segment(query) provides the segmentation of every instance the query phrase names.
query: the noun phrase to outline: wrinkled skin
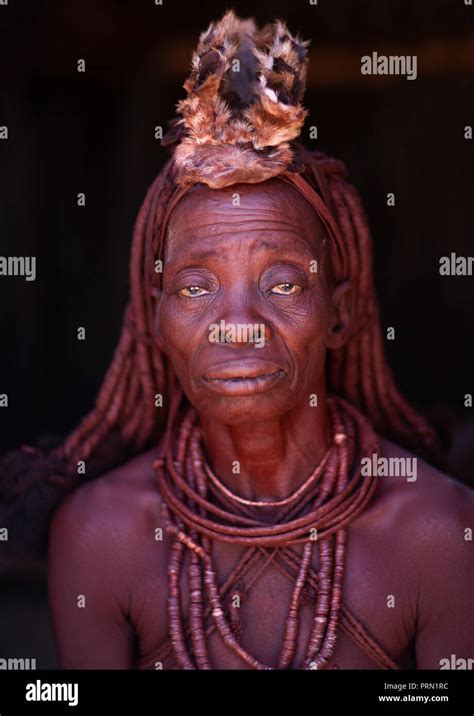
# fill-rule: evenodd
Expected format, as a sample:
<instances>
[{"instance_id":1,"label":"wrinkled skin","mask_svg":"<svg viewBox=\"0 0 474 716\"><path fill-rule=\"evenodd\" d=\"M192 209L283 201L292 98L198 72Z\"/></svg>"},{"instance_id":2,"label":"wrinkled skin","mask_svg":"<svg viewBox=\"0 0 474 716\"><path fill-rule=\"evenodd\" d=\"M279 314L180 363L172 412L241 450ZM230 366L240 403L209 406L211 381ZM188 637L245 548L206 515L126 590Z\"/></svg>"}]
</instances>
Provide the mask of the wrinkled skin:
<instances>
[{"instance_id":1,"label":"wrinkled skin","mask_svg":"<svg viewBox=\"0 0 474 716\"><path fill-rule=\"evenodd\" d=\"M302 483L326 451L329 439L325 389L325 354L345 342L351 322L351 286L333 282L323 231L310 206L292 188L275 181L211 192L200 185L187 194L174 211L168 227L163 292L156 295L156 339L171 359L185 393L200 415L208 461L224 483L237 493L250 499L273 500L286 496ZM155 529L163 527L160 497L154 483L153 449L71 495L55 515L50 534L50 598L61 668L157 668L155 653L167 637L166 572L169 539L154 541ZM403 478L380 478L375 500L350 524L343 601L366 626L371 634L402 667L439 668L441 658L473 658L474 650L470 594L472 543L464 539L464 531L472 522L473 492L418 460L418 480L409 483ZM241 605L242 643L256 658L273 665L277 662L292 584L271 566L253 586L248 600ZM224 319L227 324L264 324L265 344L262 348L245 339L219 344L209 342L209 326ZM373 661L341 632L329 668L377 668ZM223 581L242 551L239 546L214 543L214 556L219 582ZM215 668L244 668L215 633L210 640L210 657ZM311 621L312 609L304 605L295 668L300 665ZM404 449L382 440L381 451L384 456L410 456ZM86 609L76 608L78 594L86 596ZM310 407L309 395L318 395L318 408ZM310 272L310 260L318 260L318 272ZM239 475L231 469L235 460L241 465ZM171 657L162 668L175 668ZM189 598L183 581L185 610ZM235 206L235 193L240 195L240 206Z\"/></svg>"}]
</instances>

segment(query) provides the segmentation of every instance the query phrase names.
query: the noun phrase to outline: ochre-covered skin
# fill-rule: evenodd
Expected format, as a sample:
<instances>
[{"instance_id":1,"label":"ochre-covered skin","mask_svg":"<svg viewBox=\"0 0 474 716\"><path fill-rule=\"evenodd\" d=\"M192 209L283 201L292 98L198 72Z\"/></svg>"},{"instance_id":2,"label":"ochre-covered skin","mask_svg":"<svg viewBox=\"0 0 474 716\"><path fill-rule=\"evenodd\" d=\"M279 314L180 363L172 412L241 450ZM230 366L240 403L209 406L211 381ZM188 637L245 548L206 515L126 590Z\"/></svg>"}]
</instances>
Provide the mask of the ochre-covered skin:
<instances>
[{"instance_id":1,"label":"ochre-covered skin","mask_svg":"<svg viewBox=\"0 0 474 716\"><path fill-rule=\"evenodd\" d=\"M291 188L276 180L261 186L241 186L218 191L196 186L176 207L169 222L162 294L157 294L157 343L167 352L187 397L199 412L208 461L225 485L240 496L255 500L280 500L297 488L320 461L329 443L325 388L325 353L345 342L351 323L351 286L333 283L320 224L310 206ZM175 668L172 657L157 665L158 648L167 640L167 568L170 539L165 530L153 465L155 448L70 495L55 515L50 532L50 598L61 668ZM405 668L439 668L441 658L473 658L473 622L471 598L472 542L465 540L465 529L472 526L473 492L418 460L417 480L409 481L404 477L380 477L378 490L370 506L349 525L343 604L351 610L396 663ZM271 666L277 662L292 584L272 565L254 585L240 609L243 646L257 658ZM230 361L257 357L282 369L283 377L266 392L231 395L221 393L200 377ZM228 323L264 323L266 343L262 349L245 342L218 344L208 342L208 326L223 319ZM341 632L328 668L377 668L376 664ZM224 580L243 548L215 541L213 554L219 582ZM215 633L208 644L214 668L245 668ZM382 456L413 457L404 450L382 439ZM311 605L303 606L301 635L307 635L311 620ZM306 645L301 637L295 661L297 669ZM187 295L186 287L201 286L202 295ZM309 272L310 259L318 260L318 273ZM318 395L318 408L310 407L309 394ZM240 475L232 472L233 461L240 461ZM184 612L189 598L183 580ZM158 528L163 528L163 540L154 539ZM237 190L240 196L240 206L231 200ZM85 596L85 607L77 606L80 595Z\"/></svg>"}]
</instances>

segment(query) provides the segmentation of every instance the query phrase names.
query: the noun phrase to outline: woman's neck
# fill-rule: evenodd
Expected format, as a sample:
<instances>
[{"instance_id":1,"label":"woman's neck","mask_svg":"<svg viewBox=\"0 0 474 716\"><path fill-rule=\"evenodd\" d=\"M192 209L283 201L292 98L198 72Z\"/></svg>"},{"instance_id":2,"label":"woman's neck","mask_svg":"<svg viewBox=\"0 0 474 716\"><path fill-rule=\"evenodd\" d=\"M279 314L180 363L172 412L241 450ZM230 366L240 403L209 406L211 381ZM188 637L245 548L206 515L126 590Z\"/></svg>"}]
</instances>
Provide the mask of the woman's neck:
<instances>
[{"instance_id":1,"label":"woman's neck","mask_svg":"<svg viewBox=\"0 0 474 716\"><path fill-rule=\"evenodd\" d=\"M228 489L245 499L274 501L283 499L299 488L320 462L328 448L331 436L326 397L321 391L318 395L318 405L313 407L309 402L301 404L285 415L263 422L248 421L234 425L227 425L217 422L209 415L200 415L204 451L210 467Z\"/></svg>"}]
</instances>

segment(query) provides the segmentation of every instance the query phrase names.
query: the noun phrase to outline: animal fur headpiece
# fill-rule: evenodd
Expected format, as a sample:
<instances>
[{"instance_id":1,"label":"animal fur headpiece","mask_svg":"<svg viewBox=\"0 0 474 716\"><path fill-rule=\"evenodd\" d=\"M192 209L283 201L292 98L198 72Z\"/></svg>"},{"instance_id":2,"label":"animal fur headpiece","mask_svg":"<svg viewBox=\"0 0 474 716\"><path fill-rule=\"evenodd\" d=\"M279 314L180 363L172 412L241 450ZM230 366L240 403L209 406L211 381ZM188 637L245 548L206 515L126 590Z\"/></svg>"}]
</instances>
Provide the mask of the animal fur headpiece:
<instances>
[{"instance_id":1,"label":"animal fur headpiece","mask_svg":"<svg viewBox=\"0 0 474 716\"><path fill-rule=\"evenodd\" d=\"M339 228L333 214L331 198L322 165L328 158L317 152L310 154L296 141L308 112L302 105L306 79L308 42L292 36L284 24L278 20L258 30L252 19L240 20L229 10L220 21L211 24L201 36L192 60L192 71L184 86L188 96L177 105L178 115L170 123L171 128L162 141L163 146L174 146L174 178L179 190L169 207L169 213L187 190L194 184L203 183L216 190L240 183L258 183L277 176L295 187L313 207L334 241L342 270L346 270L347 258ZM320 193L303 178L306 164L310 165ZM345 166L331 167L344 174Z\"/></svg>"},{"instance_id":2,"label":"animal fur headpiece","mask_svg":"<svg viewBox=\"0 0 474 716\"><path fill-rule=\"evenodd\" d=\"M174 153L177 181L182 187L202 182L216 190L240 182L257 183L275 176L292 167L293 153L290 142L298 137L307 114L301 103L305 89L308 42L304 42L297 36L293 37L283 23L279 20L259 30L252 19L242 20L229 10L220 21L211 24L206 32L201 34L198 46L193 56L191 74L184 85L188 95L177 106L179 117L173 122L181 140Z\"/></svg>"}]
</instances>

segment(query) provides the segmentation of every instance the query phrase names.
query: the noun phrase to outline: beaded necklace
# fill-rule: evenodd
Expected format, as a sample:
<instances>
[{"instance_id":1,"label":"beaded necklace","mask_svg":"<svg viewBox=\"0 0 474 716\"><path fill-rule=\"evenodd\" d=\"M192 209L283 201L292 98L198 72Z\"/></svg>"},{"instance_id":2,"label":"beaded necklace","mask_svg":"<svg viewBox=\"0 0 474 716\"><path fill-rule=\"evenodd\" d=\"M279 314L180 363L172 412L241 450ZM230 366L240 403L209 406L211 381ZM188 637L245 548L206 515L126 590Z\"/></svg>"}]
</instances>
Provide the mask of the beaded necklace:
<instances>
[{"instance_id":1,"label":"beaded necklace","mask_svg":"<svg viewBox=\"0 0 474 716\"><path fill-rule=\"evenodd\" d=\"M274 502L252 501L240 497L224 486L208 464L202 446L202 435L195 409L190 408L180 424L174 443L161 460L156 460L158 486L163 500L166 529L173 537L168 566L168 611L170 636L177 664L182 669L212 669L208 647L208 636L217 629L225 644L251 669L272 669L254 657L241 644L242 631L235 610L224 603L230 593L244 597L256 579L270 563L293 572L293 586L277 669L293 669L299 634L301 607L312 593L315 604L312 626L307 639L302 669L319 669L325 667L335 648L341 603L347 533L347 525L364 510L376 490L376 478L360 476L360 458L377 452L378 439L366 418L348 403L338 398L329 398L328 405L333 439L322 460L299 488L282 500ZM212 544L214 540L244 545L246 549L223 585L219 586L212 556ZM190 551L188 571L189 605L188 630L182 615L180 578L186 548ZM319 566L316 583L310 576L314 550L318 550ZM242 589L242 579L259 562L260 567L253 579ZM263 510L279 508L271 523L262 518ZM293 546L302 544L303 548L300 555Z\"/></svg>"}]
</instances>

